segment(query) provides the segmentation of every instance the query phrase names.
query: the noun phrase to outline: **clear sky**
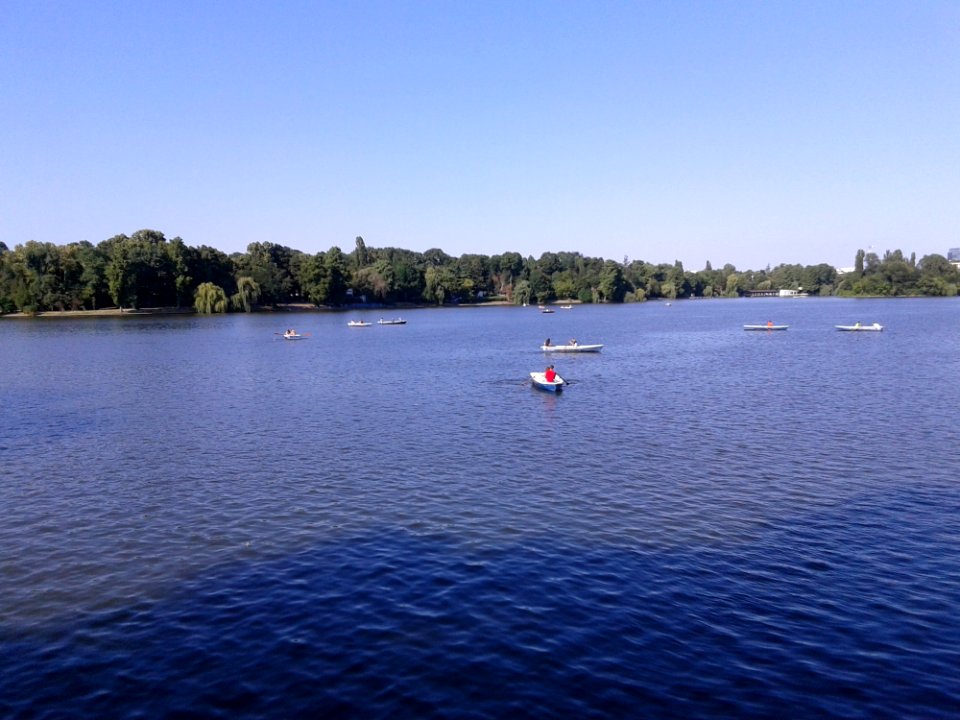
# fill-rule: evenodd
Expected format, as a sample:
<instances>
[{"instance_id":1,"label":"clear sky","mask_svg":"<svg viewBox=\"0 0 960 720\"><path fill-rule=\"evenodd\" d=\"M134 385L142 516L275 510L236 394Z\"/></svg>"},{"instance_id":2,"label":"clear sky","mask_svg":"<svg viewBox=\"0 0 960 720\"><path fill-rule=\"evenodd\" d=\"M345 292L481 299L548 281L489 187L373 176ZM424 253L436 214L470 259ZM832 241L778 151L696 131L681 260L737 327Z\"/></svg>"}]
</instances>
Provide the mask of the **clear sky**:
<instances>
[{"instance_id":1,"label":"clear sky","mask_svg":"<svg viewBox=\"0 0 960 720\"><path fill-rule=\"evenodd\" d=\"M857 248L943 254L960 244L960 0L641 1L407 0L282 1L0 0L0 239L10 247L32 240L65 244L149 228L233 253L256 241L271 241L312 253L338 245L348 252L359 234L369 247L440 248L452 255L573 251L596 257L683 263L689 271L731 263L744 270L785 263L851 265Z\"/></svg>"}]
</instances>

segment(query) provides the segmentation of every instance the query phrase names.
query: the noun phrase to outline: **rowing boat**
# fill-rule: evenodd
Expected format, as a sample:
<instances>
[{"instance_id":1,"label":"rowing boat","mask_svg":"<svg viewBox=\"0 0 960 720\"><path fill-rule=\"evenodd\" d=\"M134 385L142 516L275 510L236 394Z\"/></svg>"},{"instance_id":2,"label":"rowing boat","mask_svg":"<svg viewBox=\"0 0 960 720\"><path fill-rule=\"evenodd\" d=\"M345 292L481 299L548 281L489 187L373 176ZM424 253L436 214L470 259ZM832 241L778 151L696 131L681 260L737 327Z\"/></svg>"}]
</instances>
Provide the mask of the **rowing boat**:
<instances>
[{"instance_id":1,"label":"rowing boat","mask_svg":"<svg viewBox=\"0 0 960 720\"><path fill-rule=\"evenodd\" d=\"M768 324L758 325L745 324L742 329L749 331L760 331L764 330L771 331L784 331L788 329L789 325L772 325Z\"/></svg>"},{"instance_id":2,"label":"rowing boat","mask_svg":"<svg viewBox=\"0 0 960 720\"><path fill-rule=\"evenodd\" d=\"M582 345L578 344L556 345L550 345L541 345L540 349L544 352L582 353L599 352L603 349L603 344L594 344Z\"/></svg>"},{"instance_id":3,"label":"rowing boat","mask_svg":"<svg viewBox=\"0 0 960 720\"><path fill-rule=\"evenodd\" d=\"M859 322L854 325L836 325L835 328L841 331L856 332L874 332L883 331L884 327L878 323L875 322L871 325L861 325Z\"/></svg>"},{"instance_id":4,"label":"rowing boat","mask_svg":"<svg viewBox=\"0 0 960 720\"><path fill-rule=\"evenodd\" d=\"M531 372L530 375L533 386L544 391L557 393L561 391L563 387L566 383L558 374L553 381L547 381L546 377L544 372Z\"/></svg>"}]
</instances>

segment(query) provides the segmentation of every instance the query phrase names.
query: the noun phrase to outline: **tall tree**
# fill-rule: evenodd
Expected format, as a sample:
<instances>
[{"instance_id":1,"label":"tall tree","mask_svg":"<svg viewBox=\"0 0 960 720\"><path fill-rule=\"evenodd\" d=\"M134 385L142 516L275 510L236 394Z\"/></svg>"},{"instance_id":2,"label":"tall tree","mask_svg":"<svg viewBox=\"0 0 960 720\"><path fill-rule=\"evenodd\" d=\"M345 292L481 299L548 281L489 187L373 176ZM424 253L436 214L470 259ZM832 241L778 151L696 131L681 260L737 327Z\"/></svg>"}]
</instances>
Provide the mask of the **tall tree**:
<instances>
[{"instance_id":1,"label":"tall tree","mask_svg":"<svg viewBox=\"0 0 960 720\"><path fill-rule=\"evenodd\" d=\"M174 286L176 307L181 307L190 296L194 281L190 273L189 250L180 237L176 237L168 243L166 248L170 261Z\"/></svg>"},{"instance_id":2,"label":"tall tree","mask_svg":"<svg viewBox=\"0 0 960 720\"><path fill-rule=\"evenodd\" d=\"M342 304L345 300L348 281L348 277L344 255L339 247L334 246L324 255L325 285L322 293L328 303L335 304Z\"/></svg>"},{"instance_id":3,"label":"tall tree","mask_svg":"<svg viewBox=\"0 0 960 720\"><path fill-rule=\"evenodd\" d=\"M355 238L356 249L355 252L355 269L359 270L365 267L369 264L369 255L364 241L361 235Z\"/></svg>"},{"instance_id":4,"label":"tall tree","mask_svg":"<svg viewBox=\"0 0 960 720\"><path fill-rule=\"evenodd\" d=\"M126 306L136 306L136 297L131 276L129 256L130 248L128 243L129 239L126 235L117 235L101 243L100 246L108 257L105 272L109 293L115 305L122 310Z\"/></svg>"},{"instance_id":5,"label":"tall tree","mask_svg":"<svg viewBox=\"0 0 960 720\"><path fill-rule=\"evenodd\" d=\"M107 259L98 248L86 243L81 252L81 260L83 264L83 272L81 276L81 282L83 287L82 294L84 306L93 309L109 305L110 299L105 272L107 263Z\"/></svg>"}]
</instances>

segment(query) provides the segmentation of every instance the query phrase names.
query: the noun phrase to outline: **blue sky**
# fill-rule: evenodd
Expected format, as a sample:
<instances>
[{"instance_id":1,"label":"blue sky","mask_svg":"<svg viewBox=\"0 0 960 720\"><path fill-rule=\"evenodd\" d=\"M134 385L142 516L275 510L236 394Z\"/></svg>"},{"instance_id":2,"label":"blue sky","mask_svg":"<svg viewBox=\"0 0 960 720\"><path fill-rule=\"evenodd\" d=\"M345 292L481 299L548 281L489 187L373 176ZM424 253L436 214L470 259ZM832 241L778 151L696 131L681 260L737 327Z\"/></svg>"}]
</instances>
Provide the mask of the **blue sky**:
<instances>
[{"instance_id":1,"label":"blue sky","mask_svg":"<svg viewBox=\"0 0 960 720\"><path fill-rule=\"evenodd\" d=\"M1 0L0 10L0 242L95 242L146 227L233 253L256 241L276 242L307 252L353 247L357 234L371 247L440 248L450 254L569 251L619 260L680 261L690 270L731 263L744 270L785 263L851 265L857 248L940 254L960 245L960 1L651 2L349 1L339 2L131 2Z\"/></svg>"}]
</instances>

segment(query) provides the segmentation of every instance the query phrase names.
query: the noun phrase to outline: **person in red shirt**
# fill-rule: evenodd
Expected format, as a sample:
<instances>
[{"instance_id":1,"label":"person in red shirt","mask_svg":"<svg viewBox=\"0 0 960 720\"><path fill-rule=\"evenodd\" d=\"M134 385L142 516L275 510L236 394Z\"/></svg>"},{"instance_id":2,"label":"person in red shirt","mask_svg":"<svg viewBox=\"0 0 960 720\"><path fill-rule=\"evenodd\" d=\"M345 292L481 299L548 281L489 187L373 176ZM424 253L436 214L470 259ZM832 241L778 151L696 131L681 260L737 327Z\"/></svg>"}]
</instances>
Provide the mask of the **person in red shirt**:
<instances>
[{"instance_id":1,"label":"person in red shirt","mask_svg":"<svg viewBox=\"0 0 960 720\"><path fill-rule=\"evenodd\" d=\"M556 377L556 373L555 373L553 365L549 365L546 369L545 374L545 378L547 382L554 382Z\"/></svg>"}]
</instances>

